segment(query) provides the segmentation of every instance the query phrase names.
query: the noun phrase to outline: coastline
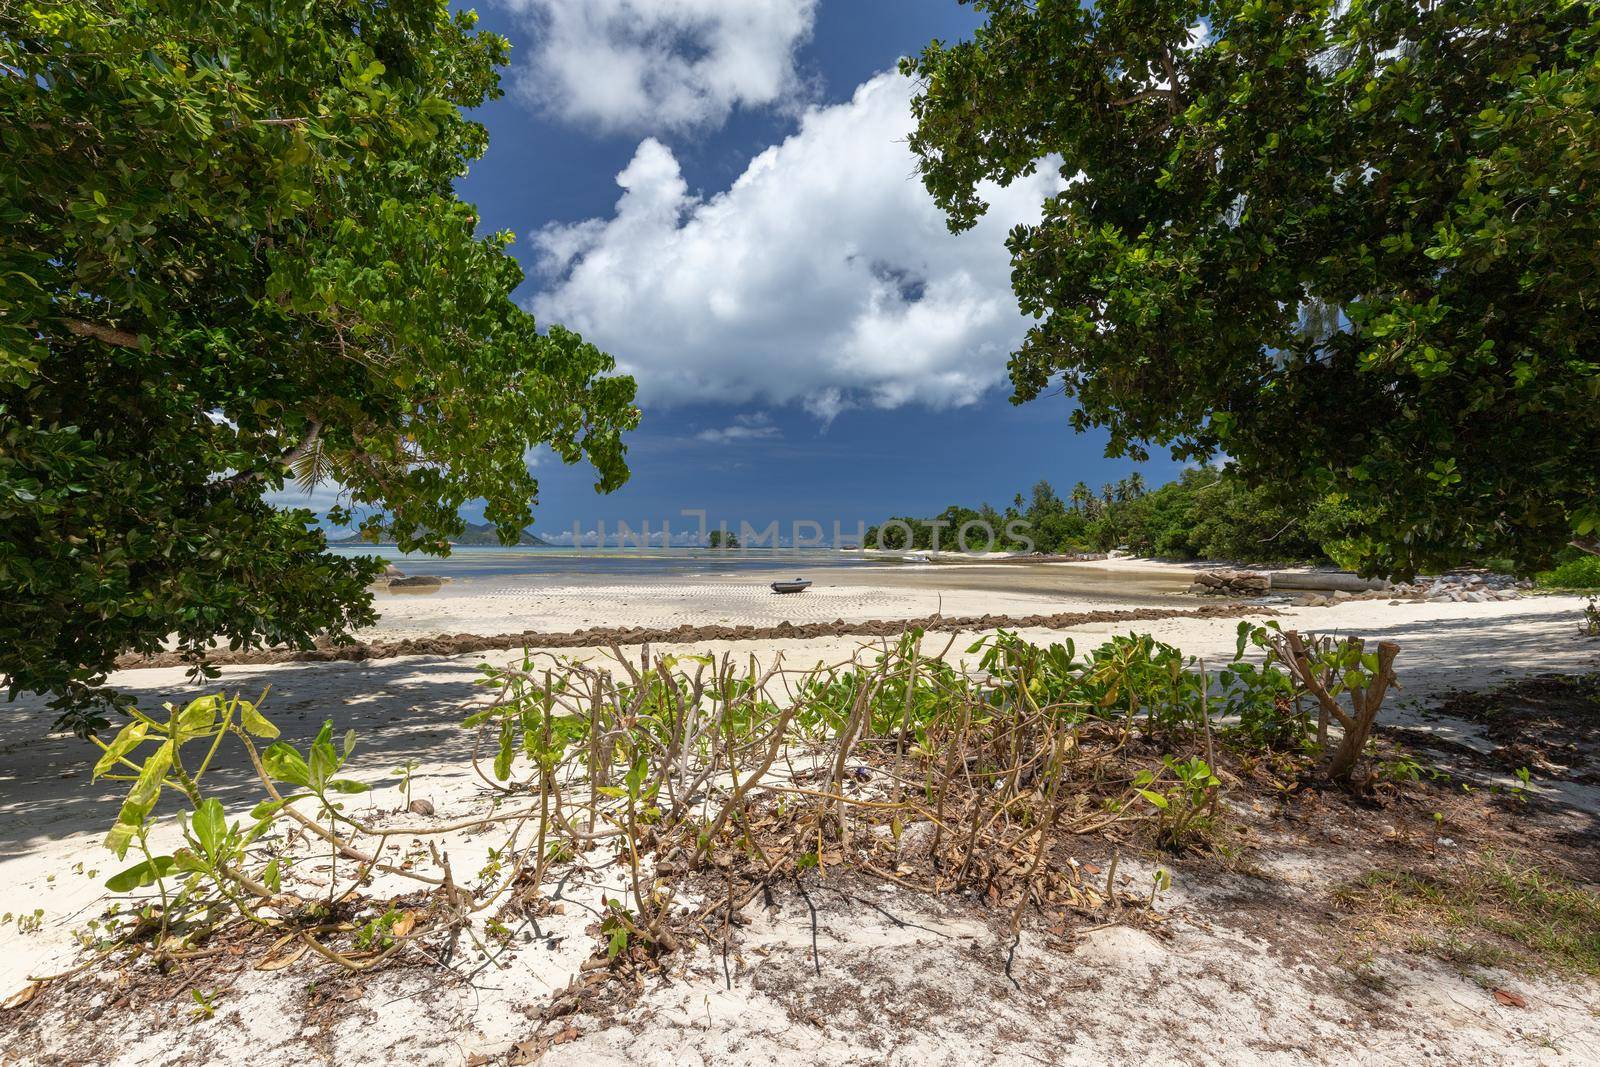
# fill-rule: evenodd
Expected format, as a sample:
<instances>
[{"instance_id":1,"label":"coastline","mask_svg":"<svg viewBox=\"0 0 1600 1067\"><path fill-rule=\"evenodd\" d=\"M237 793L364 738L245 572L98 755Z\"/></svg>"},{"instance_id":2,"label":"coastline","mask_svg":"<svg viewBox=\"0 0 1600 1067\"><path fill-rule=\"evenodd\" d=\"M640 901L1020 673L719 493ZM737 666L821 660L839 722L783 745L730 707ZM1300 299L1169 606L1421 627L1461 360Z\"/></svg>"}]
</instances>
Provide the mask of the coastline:
<instances>
[{"instance_id":1,"label":"coastline","mask_svg":"<svg viewBox=\"0 0 1600 1067\"><path fill-rule=\"evenodd\" d=\"M378 593L375 602L381 620L354 636L368 642L465 634L484 637L527 632L545 634L594 629L673 629L683 625L779 627L908 620L936 616L1021 616L1143 608L1195 607L1194 599L1181 596L1195 572L1187 565L1110 566L1095 564L964 563L958 566L870 561L808 570L804 558L781 562L764 561L735 571L683 574L608 573L603 566L581 574L456 578L433 592ZM804 594L785 596L772 593L770 582L798 576L810 577L814 584Z\"/></svg>"}]
</instances>

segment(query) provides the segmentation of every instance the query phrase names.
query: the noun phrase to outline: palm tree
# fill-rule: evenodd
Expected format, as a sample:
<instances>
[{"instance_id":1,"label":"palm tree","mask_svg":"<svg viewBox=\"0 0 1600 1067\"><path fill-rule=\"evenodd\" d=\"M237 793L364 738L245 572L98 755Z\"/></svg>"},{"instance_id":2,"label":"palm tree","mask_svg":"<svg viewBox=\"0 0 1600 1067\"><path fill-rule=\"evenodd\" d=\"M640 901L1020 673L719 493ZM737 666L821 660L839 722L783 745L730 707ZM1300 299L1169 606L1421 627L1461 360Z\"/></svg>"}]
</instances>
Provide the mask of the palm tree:
<instances>
[{"instance_id":1,"label":"palm tree","mask_svg":"<svg viewBox=\"0 0 1600 1067\"><path fill-rule=\"evenodd\" d=\"M1146 491L1146 487L1142 475L1136 471L1131 474L1127 480L1127 490L1130 498L1136 498L1142 496Z\"/></svg>"},{"instance_id":2,"label":"palm tree","mask_svg":"<svg viewBox=\"0 0 1600 1067\"><path fill-rule=\"evenodd\" d=\"M1041 480L1033 487L1030 514L1040 516L1058 514L1065 509L1050 483L1046 480Z\"/></svg>"},{"instance_id":3,"label":"palm tree","mask_svg":"<svg viewBox=\"0 0 1600 1067\"><path fill-rule=\"evenodd\" d=\"M1071 492L1071 499L1074 510L1084 510L1094 498L1086 482L1078 481Z\"/></svg>"}]
</instances>

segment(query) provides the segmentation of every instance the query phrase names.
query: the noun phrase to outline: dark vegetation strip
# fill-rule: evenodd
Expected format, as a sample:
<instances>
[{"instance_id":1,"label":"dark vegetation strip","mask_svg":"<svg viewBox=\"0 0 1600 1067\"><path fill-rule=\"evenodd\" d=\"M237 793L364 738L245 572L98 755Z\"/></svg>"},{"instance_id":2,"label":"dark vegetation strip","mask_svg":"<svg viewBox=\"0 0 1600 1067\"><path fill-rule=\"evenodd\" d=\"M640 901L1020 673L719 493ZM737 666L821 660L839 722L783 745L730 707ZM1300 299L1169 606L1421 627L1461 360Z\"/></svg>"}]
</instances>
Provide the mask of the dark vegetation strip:
<instances>
[{"instance_id":1,"label":"dark vegetation strip","mask_svg":"<svg viewBox=\"0 0 1600 1067\"><path fill-rule=\"evenodd\" d=\"M673 628L591 628L565 633L524 632L495 635L460 634L341 644L321 643L310 649L287 648L216 651L205 658L213 665L265 664L304 661L372 660L409 655L451 655L522 648L567 648L615 645L682 643L721 640L805 639L836 636L892 637L913 629L937 632L1030 628L1063 629L1093 623L1141 622L1177 618L1234 618L1275 615L1270 609L1221 603L1193 609L1125 609L1018 616L1001 615L953 616L931 615L913 619L844 621L796 624L785 621L772 626L684 625ZM151 655L124 655L115 664L118 670L179 666L194 663L195 657L175 651Z\"/></svg>"}]
</instances>

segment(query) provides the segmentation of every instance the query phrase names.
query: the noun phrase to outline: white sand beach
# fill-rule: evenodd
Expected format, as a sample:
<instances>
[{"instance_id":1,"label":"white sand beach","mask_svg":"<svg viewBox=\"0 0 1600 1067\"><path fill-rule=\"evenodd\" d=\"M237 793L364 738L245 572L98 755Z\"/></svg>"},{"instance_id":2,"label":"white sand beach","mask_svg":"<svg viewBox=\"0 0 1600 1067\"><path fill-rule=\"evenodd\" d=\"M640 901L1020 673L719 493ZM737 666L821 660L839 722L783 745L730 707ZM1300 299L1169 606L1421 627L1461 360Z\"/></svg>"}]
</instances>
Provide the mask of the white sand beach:
<instances>
[{"instance_id":1,"label":"white sand beach","mask_svg":"<svg viewBox=\"0 0 1600 1067\"><path fill-rule=\"evenodd\" d=\"M848 884L775 901L745 936L753 951L730 969L702 949L687 953L616 1018L574 1018L572 1031L540 1052L545 1063L1108 1063L1392 1062L1425 1047L1448 1062L1593 1063L1600 1057L1600 986L1587 980L1509 978L1532 1006L1508 1010L1461 973L1413 958L1375 961L1387 994L1330 984L1327 969L1286 962L1277 946L1196 906L1240 879L1232 874L1206 888L1177 881L1157 931L1117 926L1071 938L1067 948L1024 933L1005 978L993 969L1007 949L972 910L895 889ZM248 971L205 1018L169 1006L119 1014L112 1062L150 1064L308 1062L336 1064L513 1062L537 1022L525 1010L573 981L593 942L584 931L601 896L616 892L617 868L595 855L589 876L549 889L567 913L549 916L467 979L404 970L365 979L332 1021L308 1012L304 979ZM646 581L534 589L456 586L428 596L380 596L380 634L475 633L710 622L754 623L1135 607L1193 608L1196 598L1179 596L1190 568L1118 560L1102 565L964 565L829 572L802 596L773 596L761 575L691 586ZM508 653L226 667L216 681L196 688L178 667L128 671L113 680L146 707L218 690L254 695L270 686L266 707L292 742L304 743L327 717L359 734L350 774L379 787L357 801L376 816L398 808L395 764L419 759L413 789L446 819L482 801L461 719L486 696L474 683L483 659L516 660ZM0 994L12 995L32 976L68 968L80 957L73 936L105 906L104 878L116 861L99 846L125 786L89 782L90 746L49 732L50 716L37 699L0 705L0 914ZM1451 690L1481 688L1523 674L1600 669L1600 643L1578 637L1579 598L1529 595L1512 602L1443 604L1358 601L1325 608L1277 607L1282 625L1399 643L1402 692L1387 714L1470 747L1487 745L1474 724L1430 719L1427 710ZM802 666L847 658L871 642L840 637L798 641L718 642L655 649L658 654L714 652ZM1236 619L1167 618L1137 626L1216 667L1234 656ZM1259 861L1284 892L1311 893L1342 872L1284 852ZM91 1053L72 1032L31 1033L24 1054L0 1062L59 1062ZM237 759L216 769L213 783L233 815L256 799ZM1068 630L1024 631L1026 639L1091 645L1127 627L1097 622ZM448 838L458 869L474 869L486 838ZM1596 811L1594 788L1532 786ZM922 646L932 656L951 643L949 634L928 634ZM1148 879L1149 861L1129 859L1125 877ZM949 647L957 662L976 633L960 633ZM608 652L590 647L560 654L595 661ZM1033 1008L1051 1004L1047 1023Z\"/></svg>"},{"instance_id":2,"label":"white sand beach","mask_svg":"<svg viewBox=\"0 0 1600 1067\"><path fill-rule=\"evenodd\" d=\"M768 583L793 576L803 565L692 578L654 577L617 581L524 580L512 582L481 579L449 582L433 593L379 593L380 622L360 636L379 639L451 633L491 634L526 631L561 632L593 627L672 627L683 623L769 626L784 621L796 623L993 614L1020 615L1134 607L1193 606L1192 601L1172 599L1188 585L1196 565L1120 560L1082 563L979 562L871 565L807 571L814 584L803 596L774 596Z\"/></svg>"}]
</instances>

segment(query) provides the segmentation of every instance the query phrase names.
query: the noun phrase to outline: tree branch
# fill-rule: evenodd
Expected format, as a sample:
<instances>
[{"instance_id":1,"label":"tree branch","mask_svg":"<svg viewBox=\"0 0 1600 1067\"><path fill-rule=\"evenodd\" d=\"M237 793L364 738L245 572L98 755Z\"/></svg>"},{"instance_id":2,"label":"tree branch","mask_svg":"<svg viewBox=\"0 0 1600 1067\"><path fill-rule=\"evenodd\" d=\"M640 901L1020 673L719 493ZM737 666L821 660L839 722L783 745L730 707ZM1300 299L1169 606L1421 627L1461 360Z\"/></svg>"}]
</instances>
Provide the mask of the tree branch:
<instances>
[{"instance_id":1,"label":"tree branch","mask_svg":"<svg viewBox=\"0 0 1600 1067\"><path fill-rule=\"evenodd\" d=\"M282 456L279 461L282 467L291 467L315 447L320 436L322 425L319 421L312 419L306 434L299 445ZM265 476L263 471L257 470L238 472L224 481L226 485L239 486L258 480Z\"/></svg>"},{"instance_id":2,"label":"tree branch","mask_svg":"<svg viewBox=\"0 0 1600 1067\"><path fill-rule=\"evenodd\" d=\"M98 340L109 345L126 348L140 348L139 338L136 334L104 325L76 319L64 319L64 324L70 333L80 337Z\"/></svg>"},{"instance_id":3,"label":"tree branch","mask_svg":"<svg viewBox=\"0 0 1600 1067\"><path fill-rule=\"evenodd\" d=\"M1569 542L1570 546L1592 555L1600 555L1600 535L1590 535L1590 536L1575 538Z\"/></svg>"},{"instance_id":4,"label":"tree branch","mask_svg":"<svg viewBox=\"0 0 1600 1067\"><path fill-rule=\"evenodd\" d=\"M1124 107L1144 100L1156 98L1173 98L1175 94L1172 89L1148 88L1128 97L1112 100L1107 103L1112 107Z\"/></svg>"}]
</instances>

